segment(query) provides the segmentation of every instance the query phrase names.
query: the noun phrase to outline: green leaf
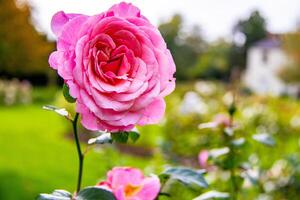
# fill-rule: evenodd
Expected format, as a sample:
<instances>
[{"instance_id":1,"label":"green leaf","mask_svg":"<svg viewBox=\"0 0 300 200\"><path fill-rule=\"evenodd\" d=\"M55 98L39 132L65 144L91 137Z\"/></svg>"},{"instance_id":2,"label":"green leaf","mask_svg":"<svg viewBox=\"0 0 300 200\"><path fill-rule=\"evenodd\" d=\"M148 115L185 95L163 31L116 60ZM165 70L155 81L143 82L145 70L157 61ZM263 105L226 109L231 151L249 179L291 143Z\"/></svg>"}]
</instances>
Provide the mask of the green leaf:
<instances>
[{"instance_id":1,"label":"green leaf","mask_svg":"<svg viewBox=\"0 0 300 200\"><path fill-rule=\"evenodd\" d=\"M229 198L229 194L228 193L220 192L213 190L208 192L207 192L193 199L194 200L202 200L217 199L227 199Z\"/></svg>"},{"instance_id":2,"label":"green leaf","mask_svg":"<svg viewBox=\"0 0 300 200\"><path fill-rule=\"evenodd\" d=\"M71 120L71 117L68 111L64 108L60 108L50 105L47 105L43 106L43 109L56 112L58 114L70 120Z\"/></svg>"},{"instance_id":3,"label":"green leaf","mask_svg":"<svg viewBox=\"0 0 300 200\"><path fill-rule=\"evenodd\" d=\"M112 140L119 143L127 143L129 137L129 133L127 132L114 132L116 133L111 133Z\"/></svg>"},{"instance_id":4,"label":"green leaf","mask_svg":"<svg viewBox=\"0 0 300 200\"><path fill-rule=\"evenodd\" d=\"M40 194L37 198L37 200L71 200L72 196L68 191L62 190L56 190L51 194Z\"/></svg>"},{"instance_id":5,"label":"green leaf","mask_svg":"<svg viewBox=\"0 0 300 200\"><path fill-rule=\"evenodd\" d=\"M75 99L71 96L69 92L69 88L67 84L64 83L63 88L63 95L67 102L72 103L76 102L76 99Z\"/></svg>"},{"instance_id":6,"label":"green leaf","mask_svg":"<svg viewBox=\"0 0 300 200\"><path fill-rule=\"evenodd\" d=\"M129 134L129 138L133 141L131 142L135 142L140 138L140 134L138 132L134 131L130 131Z\"/></svg>"},{"instance_id":7,"label":"green leaf","mask_svg":"<svg viewBox=\"0 0 300 200\"><path fill-rule=\"evenodd\" d=\"M161 185L163 185L169 180L171 176L168 174L163 174L165 173L161 174L158 176L160 180Z\"/></svg>"},{"instance_id":8,"label":"green leaf","mask_svg":"<svg viewBox=\"0 0 300 200\"><path fill-rule=\"evenodd\" d=\"M163 174L169 175L170 177L170 179L174 179L179 181L189 186L193 186L196 185L204 188L208 187L208 185L203 176L204 171L194 170L189 168L181 167L174 167L166 170Z\"/></svg>"},{"instance_id":9,"label":"green leaf","mask_svg":"<svg viewBox=\"0 0 300 200\"><path fill-rule=\"evenodd\" d=\"M88 144L101 144L112 143L112 140L111 133L104 133L99 136L98 137L89 139Z\"/></svg>"},{"instance_id":10,"label":"green leaf","mask_svg":"<svg viewBox=\"0 0 300 200\"><path fill-rule=\"evenodd\" d=\"M252 136L253 139L265 145L269 146L273 146L275 145L275 141L273 137L269 134L265 133L259 133L261 134L256 134Z\"/></svg>"},{"instance_id":11,"label":"green leaf","mask_svg":"<svg viewBox=\"0 0 300 200\"><path fill-rule=\"evenodd\" d=\"M157 195L160 196L171 197L171 195L169 193L161 192Z\"/></svg>"},{"instance_id":12,"label":"green leaf","mask_svg":"<svg viewBox=\"0 0 300 200\"><path fill-rule=\"evenodd\" d=\"M97 187L88 187L86 188L85 188L79 192L76 198L76 200L115 200L115 199L114 195L110 192L104 189Z\"/></svg>"},{"instance_id":13,"label":"green leaf","mask_svg":"<svg viewBox=\"0 0 300 200\"><path fill-rule=\"evenodd\" d=\"M68 197L71 198L72 197L71 193L65 190L53 190L55 191L51 194L64 197Z\"/></svg>"},{"instance_id":14,"label":"green leaf","mask_svg":"<svg viewBox=\"0 0 300 200\"><path fill-rule=\"evenodd\" d=\"M230 116L233 116L235 113L237 109L234 103L235 102L233 102L228 109L228 114L229 112Z\"/></svg>"}]
</instances>

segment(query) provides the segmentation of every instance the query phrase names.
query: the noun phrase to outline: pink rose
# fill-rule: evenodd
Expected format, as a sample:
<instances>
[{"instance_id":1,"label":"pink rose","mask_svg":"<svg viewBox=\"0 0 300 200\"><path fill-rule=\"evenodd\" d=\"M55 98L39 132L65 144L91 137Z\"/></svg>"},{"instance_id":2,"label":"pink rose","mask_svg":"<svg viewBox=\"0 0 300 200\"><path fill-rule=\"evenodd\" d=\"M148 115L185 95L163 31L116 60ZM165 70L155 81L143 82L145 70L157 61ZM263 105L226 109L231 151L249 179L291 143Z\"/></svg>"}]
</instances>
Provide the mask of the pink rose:
<instances>
[{"instance_id":1,"label":"pink rose","mask_svg":"<svg viewBox=\"0 0 300 200\"><path fill-rule=\"evenodd\" d=\"M201 168L207 168L208 164L209 155L209 151L207 150L203 150L199 152L198 157L198 161Z\"/></svg>"},{"instance_id":2,"label":"pink rose","mask_svg":"<svg viewBox=\"0 0 300 200\"><path fill-rule=\"evenodd\" d=\"M54 15L51 23L52 29L58 39L57 44L57 50L50 55L49 62L51 67L55 69L69 87L71 96L77 99L76 110L82 117L82 124L88 129L92 130L123 131L130 130L136 125L141 125L157 123L163 116L165 109L164 97L173 91L175 87L175 79L173 75L176 69L173 59L160 33L140 12L138 8L129 3L121 3L113 6L107 11L98 15L90 16L79 14L67 14L61 11Z\"/></svg>"},{"instance_id":3,"label":"pink rose","mask_svg":"<svg viewBox=\"0 0 300 200\"><path fill-rule=\"evenodd\" d=\"M155 176L151 177L144 177L143 173L139 170L134 168L126 167L116 167L109 171L107 175L107 180L98 184L99 187L106 189L112 192L115 196L117 200L154 200L157 196L160 190L160 183L158 177Z\"/></svg>"}]
</instances>

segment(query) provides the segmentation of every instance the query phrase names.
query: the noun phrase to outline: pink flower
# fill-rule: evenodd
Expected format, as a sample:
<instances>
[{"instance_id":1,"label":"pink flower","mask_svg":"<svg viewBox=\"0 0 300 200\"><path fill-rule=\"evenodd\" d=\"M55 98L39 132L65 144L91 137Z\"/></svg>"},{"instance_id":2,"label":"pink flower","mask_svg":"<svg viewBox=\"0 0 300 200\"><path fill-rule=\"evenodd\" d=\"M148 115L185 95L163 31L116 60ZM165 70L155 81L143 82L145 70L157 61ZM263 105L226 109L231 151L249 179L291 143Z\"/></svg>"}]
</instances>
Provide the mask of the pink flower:
<instances>
[{"instance_id":1,"label":"pink flower","mask_svg":"<svg viewBox=\"0 0 300 200\"><path fill-rule=\"evenodd\" d=\"M139 170L134 168L126 167L116 167L109 171L107 175L107 180L98 184L99 187L106 189L112 192L115 196L117 200L154 200L157 196L160 190L160 183L158 177L155 176L151 177L144 177L143 173Z\"/></svg>"},{"instance_id":2,"label":"pink flower","mask_svg":"<svg viewBox=\"0 0 300 200\"><path fill-rule=\"evenodd\" d=\"M198 160L200 167L205 169L206 168L208 167L209 151L207 150L203 150L199 152L198 156Z\"/></svg>"},{"instance_id":3,"label":"pink flower","mask_svg":"<svg viewBox=\"0 0 300 200\"><path fill-rule=\"evenodd\" d=\"M212 171L216 169L216 166L213 165L209 163L209 160L211 156L209 151L205 149L201 151L200 151L198 155L198 162L200 166L201 169L206 169L208 171Z\"/></svg>"},{"instance_id":4,"label":"pink flower","mask_svg":"<svg viewBox=\"0 0 300 200\"><path fill-rule=\"evenodd\" d=\"M173 59L159 31L142 15L137 7L123 2L113 6L107 11L97 15L91 16L79 14L67 14L61 11L55 14L52 19L51 26L53 31L57 37L57 50L50 55L49 60L50 66L55 69L69 87L71 96L77 99L76 111L82 115L82 124L88 129L92 130L123 131L130 130L136 125L141 125L157 123L163 116L165 109L164 97L172 92L175 87L175 79L173 75L176 69Z\"/></svg>"}]
</instances>

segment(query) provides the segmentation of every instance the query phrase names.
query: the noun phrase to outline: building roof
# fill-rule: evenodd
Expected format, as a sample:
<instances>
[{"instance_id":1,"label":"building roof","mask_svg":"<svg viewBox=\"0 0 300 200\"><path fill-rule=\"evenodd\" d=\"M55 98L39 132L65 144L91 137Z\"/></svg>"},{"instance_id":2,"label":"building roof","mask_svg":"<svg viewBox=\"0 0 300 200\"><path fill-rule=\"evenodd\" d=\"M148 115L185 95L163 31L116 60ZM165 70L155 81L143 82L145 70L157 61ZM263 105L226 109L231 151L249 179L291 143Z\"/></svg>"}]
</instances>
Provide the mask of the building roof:
<instances>
[{"instance_id":1,"label":"building roof","mask_svg":"<svg viewBox=\"0 0 300 200\"><path fill-rule=\"evenodd\" d=\"M281 47L281 43L280 39L273 37L271 38L269 38L263 39L255 43L254 43L253 47L254 47L269 48L267 49L272 48L279 48Z\"/></svg>"}]
</instances>

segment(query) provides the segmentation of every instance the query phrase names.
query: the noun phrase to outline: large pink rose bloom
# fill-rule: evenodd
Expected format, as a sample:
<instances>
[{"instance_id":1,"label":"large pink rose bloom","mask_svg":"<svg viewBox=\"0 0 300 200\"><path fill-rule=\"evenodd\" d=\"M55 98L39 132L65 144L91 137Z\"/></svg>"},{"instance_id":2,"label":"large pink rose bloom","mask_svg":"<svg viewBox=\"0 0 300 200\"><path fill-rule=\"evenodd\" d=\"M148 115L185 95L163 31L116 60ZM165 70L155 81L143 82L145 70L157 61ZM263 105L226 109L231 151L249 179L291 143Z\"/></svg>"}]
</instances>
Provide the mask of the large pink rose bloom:
<instances>
[{"instance_id":1,"label":"large pink rose bloom","mask_svg":"<svg viewBox=\"0 0 300 200\"><path fill-rule=\"evenodd\" d=\"M113 193L117 200L154 200L157 196L160 190L160 183L158 177L155 176L151 177L144 177L143 173L139 170L134 168L126 167L116 167L109 171L107 176L107 180L98 184L99 187L109 190Z\"/></svg>"},{"instance_id":2,"label":"large pink rose bloom","mask_svg":"<svg viewBox=\"0 0 300 200\"><path fill-rule=\"evenodd\" d=\"M92 130L123 131L130 130L136 125L141 125L157 123L163 116L165 109L164 97L173 91L175 87L175 80L172 76L175 72L175 65L172 57L159 31L141 14L139 9L131 4L121 3L112 7L106 12L92 16L77 14L67 14L61 11L54 15L51 23L52 29L58 39L57 44L57 50L50 55L49 62L51 67L55 69L69 87L71 96L77 99L76 111L82 115L82 124L88 129Z\"/></svg>"}]
</instances>

